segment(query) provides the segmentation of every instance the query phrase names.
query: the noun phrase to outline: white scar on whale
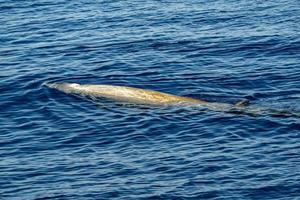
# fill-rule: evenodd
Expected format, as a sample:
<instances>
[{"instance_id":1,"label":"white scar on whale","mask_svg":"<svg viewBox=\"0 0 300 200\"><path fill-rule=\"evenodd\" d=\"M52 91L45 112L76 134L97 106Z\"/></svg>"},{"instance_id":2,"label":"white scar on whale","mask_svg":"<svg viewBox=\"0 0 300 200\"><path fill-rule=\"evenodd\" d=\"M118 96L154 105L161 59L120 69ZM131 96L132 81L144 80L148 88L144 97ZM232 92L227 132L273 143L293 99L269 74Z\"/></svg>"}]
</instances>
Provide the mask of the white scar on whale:
<instances>
[{"instance_id":1,"label":"white scar on whale","mask_svg":"<svg viewBox=\"0 0 300 200\"><path fill-rule=\"evenodd\" d=\"M180 96L175 95L157 91L124 86L106 85L94 85L71 83L47 83L46 86L53 88L68 94L77 94L85 96L98 97L102 97L123 102L136 103L134 104L157 105L173 105L177 104L194 105L200 105L212 109L218 110L222 110L236 108L241 108L247 106L248 102L246 99L235 104L218 103L212 102L208 102L203 100Z\"/></svg>"}]
</instances>

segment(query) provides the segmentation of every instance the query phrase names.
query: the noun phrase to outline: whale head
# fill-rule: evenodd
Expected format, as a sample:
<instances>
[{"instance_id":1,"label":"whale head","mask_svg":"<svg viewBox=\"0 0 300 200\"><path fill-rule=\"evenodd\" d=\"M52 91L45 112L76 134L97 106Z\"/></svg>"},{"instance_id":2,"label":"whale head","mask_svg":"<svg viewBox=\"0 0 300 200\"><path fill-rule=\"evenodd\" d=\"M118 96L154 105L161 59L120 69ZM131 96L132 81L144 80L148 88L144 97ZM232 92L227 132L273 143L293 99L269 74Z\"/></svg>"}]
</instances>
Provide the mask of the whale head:
<instances>
[{"instance_id":1,"label":"whale head","mask_svg":"<svg viewBox=\"0 0 300 200\"><path fill-rule=\"evenodd\" d=\"M81 89L82 88L80 84L74 83L49 83L45 84L47 87L59 90L60 91L62 91L66 93L80 93Z\"/></svg>"}]
</instances>

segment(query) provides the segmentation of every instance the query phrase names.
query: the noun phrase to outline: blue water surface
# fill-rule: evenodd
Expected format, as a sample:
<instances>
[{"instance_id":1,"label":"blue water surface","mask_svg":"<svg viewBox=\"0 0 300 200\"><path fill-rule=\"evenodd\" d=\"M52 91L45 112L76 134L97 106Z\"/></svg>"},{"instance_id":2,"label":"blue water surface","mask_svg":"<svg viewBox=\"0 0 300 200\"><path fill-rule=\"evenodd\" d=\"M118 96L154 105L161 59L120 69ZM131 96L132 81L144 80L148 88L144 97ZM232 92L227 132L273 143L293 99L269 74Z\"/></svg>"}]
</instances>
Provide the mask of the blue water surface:
<instances>
[{"instance_id":1,"label":"blue water surface","mask_svg":"<svg viewBox=\"0 0 300 200\"><path fill-rule=\"evenodd\" d=\"M47 88L43 84L49 82L71 82L91 84L111 84L138 87L217 102L234 103L246 98L251 100L251 105L268 109L281 109L300 112L300 1L294 0L256 1L252 0L175 1L134 0L130 1L48 0L32 1L0 0L0 199L14 200L19 199L174 199L300 199L300 117L260 115L255 116L176 106L170 107L147 107L103 100L99 101L69 95Z\"/></svg>"}]
</instances>

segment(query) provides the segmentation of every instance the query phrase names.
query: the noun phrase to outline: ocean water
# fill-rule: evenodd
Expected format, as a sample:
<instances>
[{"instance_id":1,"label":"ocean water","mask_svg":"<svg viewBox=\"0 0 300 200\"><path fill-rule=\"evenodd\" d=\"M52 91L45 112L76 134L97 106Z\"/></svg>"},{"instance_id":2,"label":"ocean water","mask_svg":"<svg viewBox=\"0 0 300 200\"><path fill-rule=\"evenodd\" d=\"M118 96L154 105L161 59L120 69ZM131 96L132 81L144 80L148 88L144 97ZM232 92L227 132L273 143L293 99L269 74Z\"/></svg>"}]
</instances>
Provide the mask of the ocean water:
<instances>
[{"instance_id":1,"label":"ocean water","mask_svg":"<svg viewBox=\"0 0 300 200\"><path fill-rule=\"evenodd\" d=\"M156 199L300 199L300 117L286 116L254 116L178 106L168 107L146 107L138 105L125 105L119 102L95 100L69 95L47 88L42 84L50 82L69 82L95 84L112 84L145 88L222 103L234 103L248 98L253 106L269 109L283 109L293 113L300 112L300 5L298 0L250 1L243 0L183 1L136 1L98 1L80 0L76 1L56 0L22 1L0 0L0 199L11 200L24 199Z\"/></svg>"}]
</instances>

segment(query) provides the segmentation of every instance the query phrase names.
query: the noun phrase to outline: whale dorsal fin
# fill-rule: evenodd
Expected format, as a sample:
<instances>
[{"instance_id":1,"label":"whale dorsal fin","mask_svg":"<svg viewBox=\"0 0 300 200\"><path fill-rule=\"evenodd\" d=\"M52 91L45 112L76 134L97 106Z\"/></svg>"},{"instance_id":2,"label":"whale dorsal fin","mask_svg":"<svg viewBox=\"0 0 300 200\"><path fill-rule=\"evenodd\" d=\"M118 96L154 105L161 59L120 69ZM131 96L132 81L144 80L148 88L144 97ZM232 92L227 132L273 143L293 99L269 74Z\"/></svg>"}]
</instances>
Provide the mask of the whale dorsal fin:
<instances>
[{"instance_id":1,"label":"whale dorsal fin","mask_svg":"<svg viewBox=\"0 0 300 200\"><path fill-rule=\"evenodd\" d=\"M246 99L244 99L235 104L235 106L240 107L244 107L249 105L250 104L250 100Z\"/></svg>"}]
</instances>

